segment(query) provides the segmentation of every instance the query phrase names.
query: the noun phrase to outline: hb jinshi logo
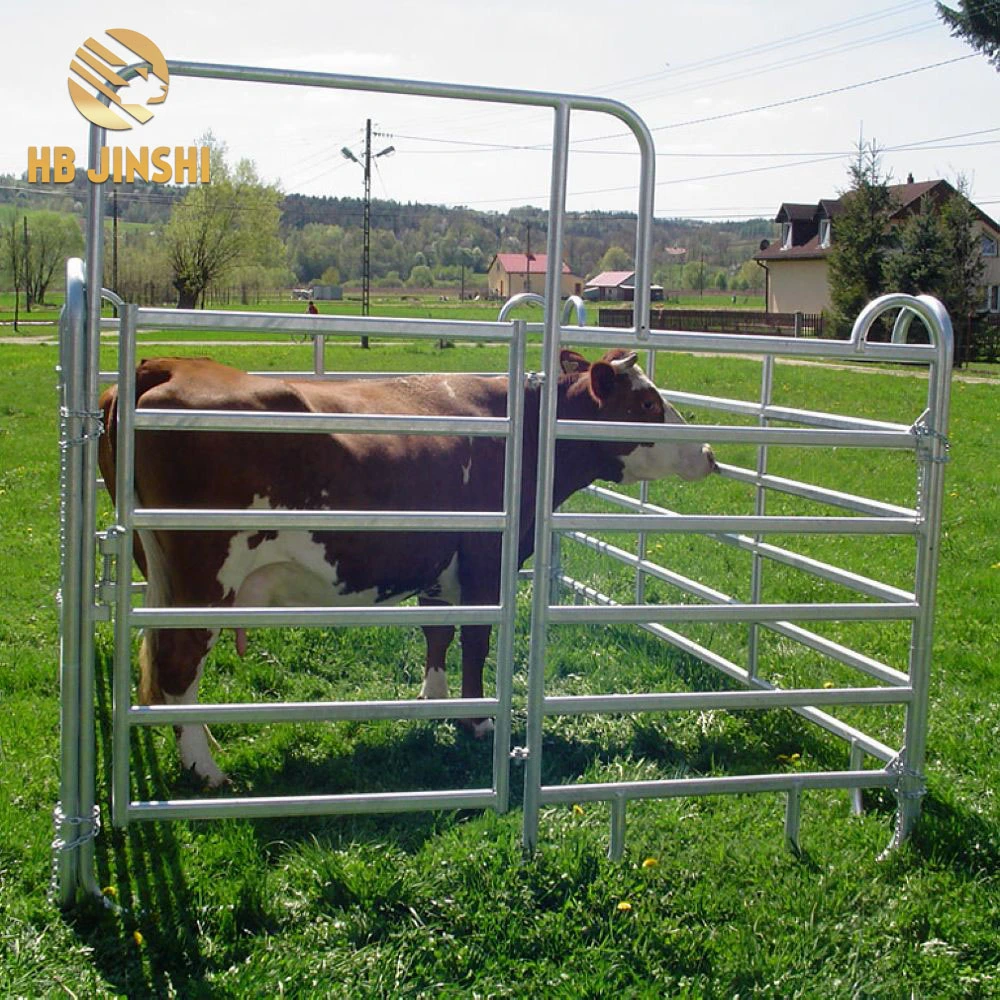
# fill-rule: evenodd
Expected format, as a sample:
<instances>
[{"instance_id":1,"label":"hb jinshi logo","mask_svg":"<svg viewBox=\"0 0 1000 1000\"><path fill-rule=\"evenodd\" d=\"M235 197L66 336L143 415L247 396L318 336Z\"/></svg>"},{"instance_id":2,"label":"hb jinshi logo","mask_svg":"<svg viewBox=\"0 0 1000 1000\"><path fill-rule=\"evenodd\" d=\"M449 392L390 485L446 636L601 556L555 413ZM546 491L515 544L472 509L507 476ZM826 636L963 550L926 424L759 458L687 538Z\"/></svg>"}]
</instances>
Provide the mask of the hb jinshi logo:
<instances>
[{"instance_id":1,"label":"hb jinshi logo","mask_svg":"<svg viewBox=\"0 0 1000 1000\"><path fill-rule=\"evenodd\" d=\"M128 64L121 56L93 38L89 38L77 51L70 65L71 75L68 80L70 96L79 112L92 123L106 129L119 131L131 129L135 123L144 124L154 116L148 107L165 102L169 85L169 74L166 61L159 48L147 37L131 29L115 28L106 30L106 35L123 47L144 65L137 66L138 76L147 83L159 83L159 90L141 103L126 103L121 96L130 97L128 91L133 81L124 80L116 70ZM107 106L97 95L104 95L111 103ZM85 88L78 80L84 81L90 89ZM122 88L120 93L113 88Z\"/></svg>"}]
</instances>

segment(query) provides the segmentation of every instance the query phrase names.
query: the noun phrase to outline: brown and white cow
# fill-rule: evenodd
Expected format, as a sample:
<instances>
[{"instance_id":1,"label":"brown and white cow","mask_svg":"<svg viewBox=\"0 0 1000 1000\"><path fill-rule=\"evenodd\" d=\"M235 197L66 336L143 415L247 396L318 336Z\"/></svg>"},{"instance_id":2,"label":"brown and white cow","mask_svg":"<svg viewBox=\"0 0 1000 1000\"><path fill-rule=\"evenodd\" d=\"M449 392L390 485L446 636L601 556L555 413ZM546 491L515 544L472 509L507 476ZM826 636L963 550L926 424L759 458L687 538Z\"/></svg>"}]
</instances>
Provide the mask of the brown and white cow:
<instances>
[{"instance_id":1,"label":"brown and white cow","mask_svg":"<svg viewBox=\"0 0 1000 1000\"><path fill-rule=\"evenodd\" d=\"M478 437L365 434L272 434L247 432L143 431L136 436L135 484L138 506L152 508L216 508L481 511L502 509L504 440ZM473 605L499 602L500 536L479 532L141 531L134 549L147 581L149 606L321 606L392 603L416 595L422 602ZM160 408L503 417L507 413L508 378L454 374L327 382L283 380L254 376L207 359L162 358L142 361L137 370L137 407ZM612 351L593 364L574 352L562 352L557 414L563 419L683 423L628 352ZM703 478L717 467L709 445L566 441L556 444L554 503L599 479L625 483L676 475L687 481ZM218 630L183 628L146 631L142 641L140 699L143 704L195 703L205 658L218 636ZM526 392L519 557L522 563L532 554L533 542L540 387L528 385ZM482 697L482 673L491 635L489 625L462 626L462 697ZM214 787L226 779L212 757L204 726L176 727L182 764ZM422 698L448 697L444 657L456 631L450 626L424 627L427 651ZM116 389L110 388L101 398L107 432L100 441L100 463L106 484L115 484ZM239 653L246 649L245 630L235 631Z\"/></svg>"}]
</instances>

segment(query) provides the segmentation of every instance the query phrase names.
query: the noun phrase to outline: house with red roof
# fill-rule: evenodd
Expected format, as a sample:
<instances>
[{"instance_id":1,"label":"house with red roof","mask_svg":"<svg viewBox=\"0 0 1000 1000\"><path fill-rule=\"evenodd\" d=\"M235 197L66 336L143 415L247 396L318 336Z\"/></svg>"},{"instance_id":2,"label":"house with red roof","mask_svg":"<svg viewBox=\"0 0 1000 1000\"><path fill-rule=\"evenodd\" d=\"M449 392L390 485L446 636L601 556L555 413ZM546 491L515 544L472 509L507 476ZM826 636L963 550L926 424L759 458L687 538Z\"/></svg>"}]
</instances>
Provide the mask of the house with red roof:
<instances>
[{"instance_id":1,"label":"house with red roof","mask_svg":"<svg viewBox=\"0 0 1000 1000\"><path fill-rule=\"evenodd\" d=\"M843 209L840 199L823 199L814 204L782 203L774 221L782 226L780 238L776 242L763 241L754 260L766 270L766 307L768 312L795 313L817 313L830 308L831 301L827 271L827 258L836 241L836 219ZM911 216L921 211L926 197L934 208L939 208L951 197L964 197L944 179L914 182L911 174L906 184L890 185L889 192L895 207L890 217L890 225L902 225ZM993 313L1000 313L1000 225L974 204L984 263L982 308Z\"/></svg>"},{"instance_id":2,"label":"house with red roof","mask_svg":"<svg viewBox=\"0 0 1000 1000\"><path fill-rule=\"evenodd\" d=\"M635 285L635 271L604 271L591 278L586 284L584 291L584 298L591 300L604 301L634 301ZM650 285L651 301L663 301L663 288L659 285Z\"/></svg>"},{"instance_id":3,"label":"house with red roof","mask_svg":"<svg viewBox=\"0 0 1000 1000\"><path fill-rule=\"evenodd\" d=\"M548 254L500 253L493 258L488 270L488 282L489 292L492 297L507 299L514 295L524 292L544 294L546 277L548 269ZM581 294L583 289L583 279L572 273L568 265L562 261L560 284L560 298Z\"/></svg>"}]
</instances>

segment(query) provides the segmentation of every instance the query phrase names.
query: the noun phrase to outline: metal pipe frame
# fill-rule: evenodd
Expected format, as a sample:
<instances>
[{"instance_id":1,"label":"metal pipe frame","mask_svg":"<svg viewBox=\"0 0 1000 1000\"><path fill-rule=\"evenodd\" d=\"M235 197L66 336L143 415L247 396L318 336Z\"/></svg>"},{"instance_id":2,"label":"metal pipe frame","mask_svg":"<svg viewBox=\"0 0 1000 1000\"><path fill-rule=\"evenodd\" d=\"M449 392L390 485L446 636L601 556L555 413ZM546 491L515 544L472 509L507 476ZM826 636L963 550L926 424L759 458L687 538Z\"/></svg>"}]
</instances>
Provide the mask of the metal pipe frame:
<instances>
[{"instance_id":1,"label":"metal pipe frame","mask_svg":"<svg viewBox=\"0 0 1000 1000\"><path fill-rule=\"evenodd\" d=\"M553 434L559 438L738 440L758 445L757 472L732 469L730 476L755 486L755 516L744 518L682 516L667 512L650 516L647 502L596 487L591 492L636 512L630 515L549 514L550 532L574 531L571 537L634 567L636 574L649 573L725 607L678 605L623 605L567 576L562 583L591 602L587 607L547 604L533 621L533 633L553 623L635 623L758 691L730 693L749 698L730 703L749 706L761 691L851 743L851 770L813 782L814 776L797 776L788 784L775 775L643 783L613 782L596 786L572 785L537 789L537 803L607 800L612 804L612 855L621 856L624 834L624 803L632 798L752 790L787 791L786 837L797 848L800 794L805 786L851 788L853 808L858 809L858 791L872 774L878 784L894 788L900 803L891 848L905 839L915 822L924 788L923 768L934 597L943 484L953 332L942 305L932 298L891 295L872 302L858 318L847 346L856 355L884 352L868 344L866 335L877 317L892 309L899 309L891 347L911 352L904 335L914 317L922 319L932 341L923 358L931 363L927 411L910 427L771 406L772 360L778 354L772 338L746 338L754 344L742 354L759 354L764 362L760 404L720 399L716 408L758 417L760 428L688 428L696 432L624 434L621 427L582 429L578 424L556 423ZM859 447L896 447L915 451L919 468L917 506L912 510L766 475L767 447L773 444L823 444L846 432ZM752 601L745 604L583 533L579 530L635 531L641 543L648 530L677 531L682 526L752 551ZM917 546L914 595L761 542L761 533L824 531L831 533L896 533L915 536ZM887 688L831 689L810 704L807 690L781 691L757 676L756 630L761 624L890 684ZM804 620L911 619L911 645L908 674L898 671L782 620L785 611ZM763 555L881 598L881 604L764 605L758 602ZM656 693L568 698L543 697L534 710L540 715L605 711L657 711L713 705L703 692L690 697ZM897 752L816 708L816 704L905 704L905 744ZM749 668L745 670L659 623L666 621L745 621L751 625ZM774 518L764 514L768 488L876 515L852 518ZM856 773L865 752L886 763L885 771ZM770 427L770 420L812 424L819 431ZM664 392L664 396L711 406L712 398ZM711 530L715 525L754 533L750 538ZM704 335L707 347L720 349L716 335Z\"/></svg>"},{"instance_id":2,"label":"metal pipe frame","mask_svg":"<svg viewBox=\"0 0 1000 1000\"><path fill-rule=\"evenodd\" d=\"M789 795L788 836L798 837L798 797L804 788L893 787L901 800L894 843L905 838L919 812L925 737L952 344L950 321L938 302L925 297L886 296L865 308L846 342L649 330L649 305L655 161L652 138L645 124L624 104L593 97L261 68L169 61L173 76L411 95L550 108L554 113L547 255L562 259L571 111L606 113L622 121L636 139L640 157L636 244L636 290L631 330L567 327L555 308L545 312L530 652L523 838L528 851L536 845L542 803L612 800L612 855L624 851L625 803L633 798L780 790ZM915 599L826 606L748 604L698 609L600 606L578 610L550 605L557 583L551 545L558 532L616 524L551 511L556 438L647 440L645 428L567 425L555 419L559 349L565 337L581 346L814 358L924 363L931 369L928 411L913 428L773 407L766 401L730 411L757 417L760 428L658 428L649 440L716 440L768 445L916 449L921 470L916 518L910 511L840 494L839 503L871 518L707 518L642 514L643 528L708 532L823 531L915 534L918 548ZM808 696L819 704L854 703L853 698L907 702L906 744L899 754L811 706L791 705L797 712L852 741L851 771L819 774L766 775L550 787L541 785L546 627L549 622L625 620L699 653L708 662L752 687L772 691L768 683L651 620L730 620L798 629L772 616L834 617L834 612L858 617L914 620L908 675L886 675L890 687L775 693L771 700ZM63 456L64 524L61 663L63 740L60 812L64 818L57 832L60 900L68 904L78 887L94 892L92 835L78 836L94 792L93 600L96 437L87 430L100 379L100 277L103 272L103 187L93 184L88 197L86 274L71 276L62 327L63 447L83 446ZM265 621L273 609L132 610L131 534L149 513L131 508L132 457L119 468L116 613L113 742L125 772L112 777L115 820L225 816L306 815L447 808L507 808L507 747L495 739L494 788L457 791L128 803L128 736L131 726L165 722L163 712L127 707L130 634L134 626L179 627L184 615L239 613L242 621ZM499 327L489 324L142 309L130 309L122 322L122 366L134 348L135 330L189 328L299 333L313 337L313 377L323 377L325 337L358 334L437 338L442 332L472 340L496 339ZM501 610L504 656L511 652L516 561L505 541L501 605L457 610L469 620L492 620ZM481 431L507 433L506 534L514 522L519 418L508 412L507 425ZM498 666L496 711L509 741L510 663ZM194 714L278 712L291 717L309 706L202 706ZM901 308L890 344L869 343L866 336L879 314ZM770 488L817 491L806 483L789 487L759 465L753 484L761 497ZM404 705L388 702L373 706L323 705L323 712L403 712ZM930 345L908 345L905 334L915 316L930 330ZM732 401L665 393L684 403L728 408ZM510 372L523 371L523 334L528 324L521 324L519 344L511 350ZM559 273L554 267L546 278L546 301L559 302ZM889 763L884 771L856 770L864 752ZM90 166L95 165L105 133L95 126L90 133ZM314 625L329 609L292 609ZM777 554L750 536L754 557ZM405 717L420 717L438 706L406 707ZM694 704L682 696L619 696L674 699L660 704ZM586 706L611 711L627 702L615 700ZM130 436L145 417L126 413ZM548 708L575 708L577 703L557 698ZM394 618L419 609L376 610ZM783 420L806 427L773 428ZM118 373L127 400L127 373ZM447 712L465 713L456 702Z\"/></svg>"}]
</instances>

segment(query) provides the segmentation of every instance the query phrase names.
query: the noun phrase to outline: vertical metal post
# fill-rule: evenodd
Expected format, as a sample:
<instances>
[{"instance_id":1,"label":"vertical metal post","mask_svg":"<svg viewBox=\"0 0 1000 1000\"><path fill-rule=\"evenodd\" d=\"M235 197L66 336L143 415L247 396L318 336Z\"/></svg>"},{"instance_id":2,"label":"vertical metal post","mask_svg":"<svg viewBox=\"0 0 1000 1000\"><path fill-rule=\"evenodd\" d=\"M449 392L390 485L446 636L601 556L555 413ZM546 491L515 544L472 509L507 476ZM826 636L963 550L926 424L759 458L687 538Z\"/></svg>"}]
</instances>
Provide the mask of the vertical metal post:
<instances>
[{"instance_id":1,"label":"vertical metal post","mask_svg":"<svg viewBox=\"0 0 1000 1000\"><path fill-rule=\"evenodd\" d=\"M624 795L617 795L610 800L610 831L608 857L610 861L619 861L623 858L625 846L626 826L626 812L627 800Z\"/></svg>"},{"instance_id":2,"label":"vertical metal post","mask_svg":"<svg viewBox=\"0 0 1000 1000\"><path fill-rule=\"evenodd\" d=\"M639 337L649 336L651 292L652 230L654 214L655 180L655 149L652 136L643 122L636 120L628 123L640 147L640 182L637 215L633 325Z\"/></svg>"},{"instance_id":3,"label":"vertical metal post","mask_svg":"<svg viewBox=\"0 0 1000 1000\"><path fill-rule=\"evenodd\" d=\"M801 790L800 785L796 785L787 792L784 832L786 845L796 854L800 853Z\"/></svg>"},{"instance_id":4,"label":"vertical metal post","mask_svg":"<svg viewBox=\"0 0 1000 1000\"><path fill-rule=\"evenodd\" d=\"M647 535L646 531L639 531L637 539L637 557L639 561L636 567L635 578L635 604L645 603L645 590L646 576L641 565L647 555ZM656 351L651 349L647 353L647 376L655 383L655 367ZM639 499L643 511L649 500L649 481L643 480L640 485Z\"/></svg>"},{"instance_id":5,"label":"vertical metal post","mask_svg":"<svg viewBox=\"0 0 1000 1000\"><path fill-rule=\"evenodd\" d=\"M858 771L862 769L864 760L864 751L857 739L852 739L849 760L849 769L853 771ZM851 799L851 807L853 815L859 816L863 814L863 789L855 787L851 789L850 795Z\"/></svg>"},{"instance_id":6,"label":"vertical metal post","mask_svg":"<svg viewBox=\"0 0 1000 1000\"><path fill-rule=\"evenodd\" d=\"M135 336L138 308L130 303L122 311L120 328L116 455L116 598L114 632L114 658L112 676L112 823L119 828L126 825L129 796L130 757L131 657L132 638L131 617L135 446L134 427L136 374L135 369Z\"/></svg>"},{"instance_id":7,"label":"vertical metal post","mask_svg":"<svg viewBox=\"0 0 1000 1000\"><path fill-rule=\"evenodd\" d=\"M915 591L920 614L913 627L909 661L909 675L913 696L906 709L905 745L901 755L902 770L897 795L899 805L894 843L899 843L908 836L920 811L924 787L923 769L926 746L929 684L944 485L944 465L947 460L947 437L954 341L950 318L941 303L927 296L920 296L919 300L926 311L918 313L928 329L931 341L937 348L937 357L930 366L927 423L922 429L924 440L917 448L919 484L918 504L921 528L918 538Z\"/></svg>"},{"instance_id":8,"label":"vertical metal post","mask_svg":"<svg viewBox=\"0 0 1000 1000\"><path fill-rule=\"evenodd\" d=\"M766 408L771 404L773 396L773 381L774 357L768 354L763 360L761 383L761 409L758 422L761 427L767 427ZM766 490L760 479L767 473L768 451L767 445L758 445L756 472L758 479L755 491L755 516L764 516L766 512ZM763 557L755 550L752 556L750 594L750 602L756 604L761 602L763 567ZM759 649L760 627L757 623L751 623L749 629L748 652L748 674L750 679L756 678L759 659ZM759 544L763 537L759 534L754 536L754 540Z\"/></svg>"},{"instance_id":9,"label":"vertical metal post","mask_svg":"<svg viewBox=\"0 0 1000 1000\"><path fill-rule=\"evenodd\" d=\"M60 321L61 453L62 562L60 585L60 799L55 815L55 862L60 904L64 907L73 901L78 879L79 851L65 847L77 838L80 814L79 789L79 748L80 706L79 697L81 582L80 571L82 526L81 517L82 461L77 443L82 435L82 382L81 359L86 313L83 270L78 261L70 261L67 270L67 295Z\"/></svg>"},{"instance_id":10,"label":"vertical metal post","mask_svg":"<svg viewBox=\"0 0 1000 1000\"><path fill-rule=\"evenodd\" d=\"M522 468L525 392L525 352L527 323L521 319L513 322L513 340L510 345L507 418L510 426L505 446L504 512L507 519L502 545L500 588L500 600L503 618L498 631L496 664L496 694L498 705L494 731L494 775L493 788L496 799L496 810L502 813L507 811L509 800L513 657L520 539L520 495Z\"/></svg>"},{"instance_id":11,"label":"vertical metal post","mask_svg":"<svg viewBox=\"0 0 1000 1000\"><path fill-rule=\"evenodd\" d=\"M98 436L96 432L97 420L94 416L91 429L84 437L82 453L81 516L81 615L79 708L80 712L79 753L81 815L89 815L94 812L96 775L95 771L96 741L94 664L95 660L94 626L97 507ZM84 406L89 415L95 413L98 399L100 360L100 332L104 255L104 185L90 184L88 193L87 287L87 320L82 359ZM87 892L99 893L95 880L93 839L89 838L80 845L79 882ZM90 131L89 168L97 168L106 133L104 129L92 125Z\"/></svg>"},{"instance_id":12,"label":"vertical metal post","mask_svg":"<svg viewBox=\"0 0 1000 1000\"><path fill-rule=\"evenodd\" d=\"M325 374L325 337L321 334L316 334L313 339L313 356L314 374L320 375Z\"/></svg>"},{"instance_id":13,"label":"vertical metal post","mask_svg":"<svg viewBox=\"0 0 1000 1000\"><path fill-rule=\"evenodd\" d=\"M537 843L540 799L545 656L546 635L551 586L551 521L554 495L555 429L557 414L560 337L560 310L554 305L560 301L561 258L568 162L569 106L563 101L555 109L550 198L548 252L549 265L546 277L546 300L551 306L545 311L543 359L545 379L540 401L534 549L534 565L527 707L527 758L525 765L523 843L525 850L532 851Z\"/></svg>"}]
</instances>

